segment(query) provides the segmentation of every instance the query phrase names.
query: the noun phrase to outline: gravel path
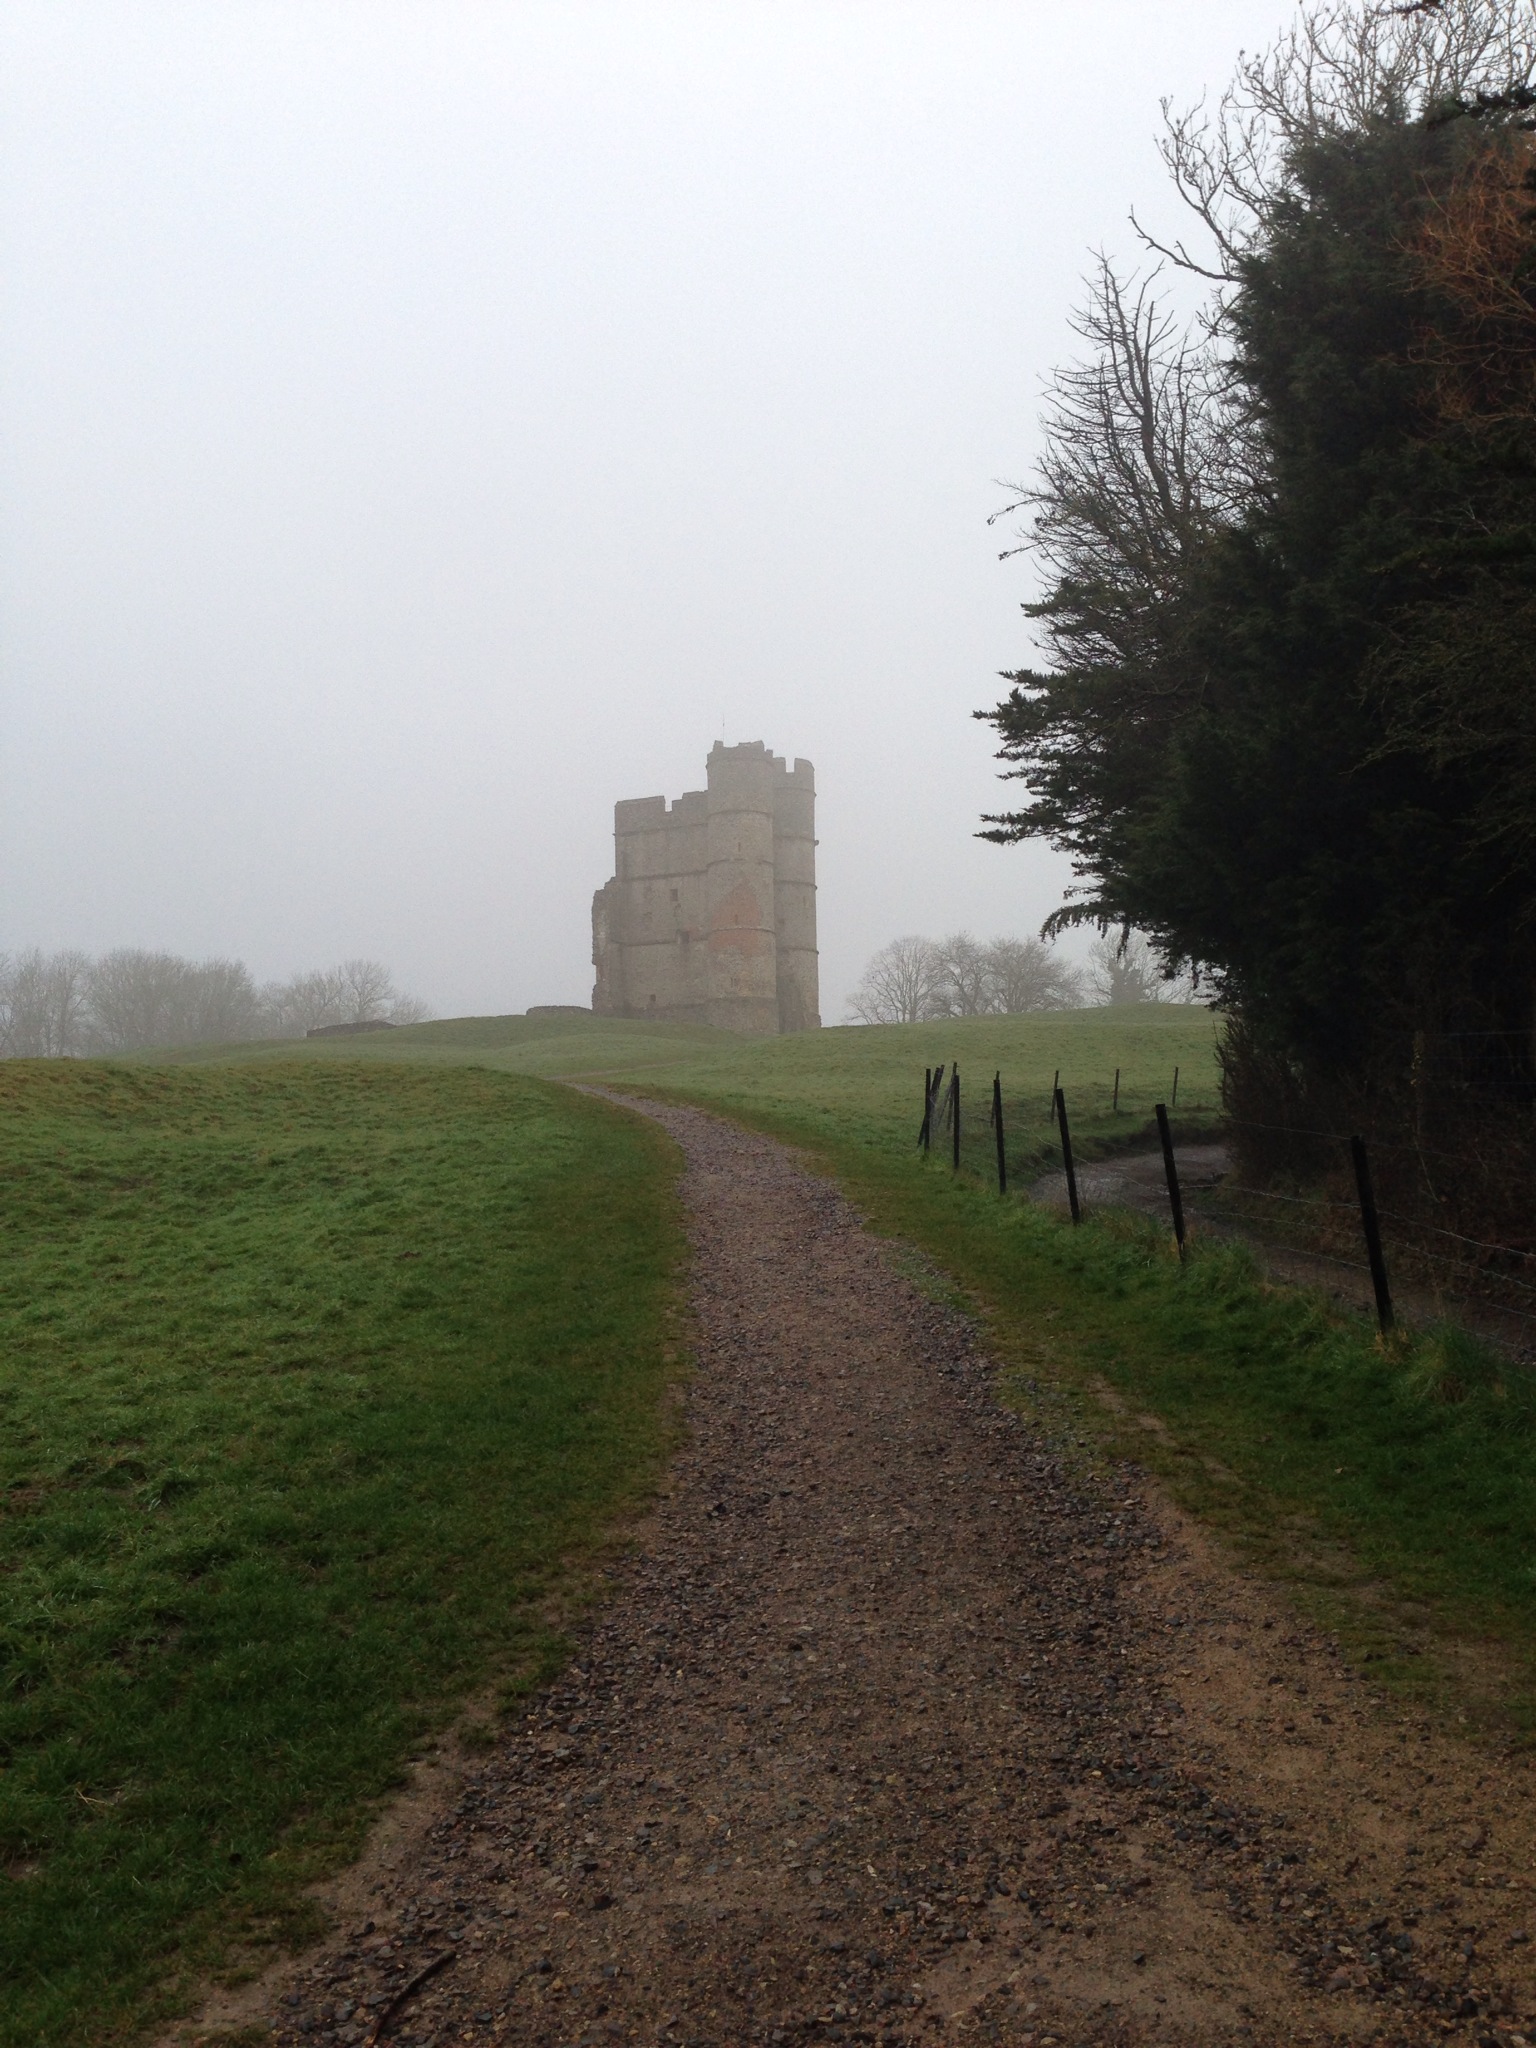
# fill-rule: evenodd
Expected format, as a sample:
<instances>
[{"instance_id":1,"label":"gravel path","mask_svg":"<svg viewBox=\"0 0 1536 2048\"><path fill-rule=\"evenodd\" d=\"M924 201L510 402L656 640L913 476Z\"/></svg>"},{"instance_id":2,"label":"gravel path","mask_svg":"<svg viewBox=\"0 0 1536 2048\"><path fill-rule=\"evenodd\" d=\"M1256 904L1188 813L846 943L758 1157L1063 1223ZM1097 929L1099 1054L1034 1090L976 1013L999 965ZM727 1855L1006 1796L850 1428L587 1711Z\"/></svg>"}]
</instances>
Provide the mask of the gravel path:
<instances>
[{"instance_id":1,"label":"gravel path","mask_svg":"<svg viewBox=\"0 0 1536 2048\"><path fill-rule=\"evenodd\" d=\"M256 2019L283 2043L519 2044L884 2042L1109 2043L1513 2041L1536 2000L1522 1939L1532 1852L1527 1771L1388 1716L1323 1641L1211 1555L1132 1467L1092 1480L1001 1404L969 1324L903 1276L839 1195L775 1144L688 1109L653 1111L684 1148L695 1253L697 1368L689 1393L689 1437L657 1512L581 1637L576 1662L487 1755L452 1772L337 1895L349 1920L324 1951L202 2018L201 2028Z\"/></svg>"}]
</instances>

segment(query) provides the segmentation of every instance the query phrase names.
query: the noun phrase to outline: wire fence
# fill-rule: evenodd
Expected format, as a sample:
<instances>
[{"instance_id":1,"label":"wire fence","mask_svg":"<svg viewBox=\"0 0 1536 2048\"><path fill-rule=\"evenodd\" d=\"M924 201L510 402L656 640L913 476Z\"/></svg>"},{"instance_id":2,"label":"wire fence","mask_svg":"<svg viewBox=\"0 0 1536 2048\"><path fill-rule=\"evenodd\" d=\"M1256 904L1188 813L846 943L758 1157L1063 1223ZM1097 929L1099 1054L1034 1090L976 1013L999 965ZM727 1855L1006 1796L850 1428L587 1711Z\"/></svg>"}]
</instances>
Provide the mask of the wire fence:
<instances>
[{"instance_id":1,"label":"wire fence","mask_svg":"<svg viewBox=\"0 0 1536 2048\"><path fill-rule=\"evenodd\" d=\"M1172 1063L1156 1081L1111 1069L1102 1074L1056 1073L1047 1085L1020 1086L1001 1073L967 1075L957 1089L955 1065L948 1063L926 1070L921 1115L930 1128L927 1139L918 1133L923 1148L978 1176L995 1179L998 1169L997 1130L1000 1105L1007 1186L1019 1190L1060 1164L1054 1094L1061 1087L1070 1097L1073 1120L1093 1128L1096 1142L1130 1146L1143 1137L1155 1145L1155 1111L1158 1101L1170 1104L1191 1131L1204 1122L1214 1128L1221 1111L1207 1077L1188 1075ZM960 1101L958 1156L956 1160L954 1103L957 1092Z\"/></svg>"},{"instance_id":2,"label":"wire fence","mask_svg":"<svg viewBox=\"0 0 1536 2048\"><path fill-rule=\"evenodd\" d=\"M1448 1173L1465 1167L1465 1155L1412 1133L1393 1139L1302 1124L1270 1123L1230 1116L1205 1088L1191 1088L1173 1067L1162 1091L1121 1075L1053 1077L1050 1089L1009 1087L1000 1071L978 1087L951 1063L924 1070L918 1145L954 1170L994 1183L1002 1194L1027 1192L1049 1175L1076 1221L1102 1200L1165 1215L1182 1257L1191 1223L1238 1234L1269 1251L1352 1271L1369 1284L1382 1330L1394 1325L1393 1272L1443 1305L1485 1307L1536 1326L1536 1243L1513 1243L1436 1221L1436 1166ZM1310 1165L1305 1181L1280 1187L1241 1172L1245 1139L1300 1141ZM1145 1138L1133 1179L1119 1172ZM1074 1146L1074 1132L1088 1138L1086 1161Z\"/></svg>"},{"instance_id":3,"label":"wire fence","mask_svg":"<svg viewBox=\"0 0 1536 2048\"><path fill-rule=\"evenodd\" d=\"M1424 1213L1377 1200L1373 1227L1390 1270L1449 1305L1487 1307L1525 1323L1536 1324L1536 1248L1460 1232ZM1316 1187L1288 1189L1257 1185L1234 1172L1225 1175L1207 1204L1213 1221L1241 1227L1243 1233L1270 1248L1369 1271L1369 1244L1358 1189L1352 1198L1338 1189L1344 1171L1340 1165ZM1418 1161L1417 1148L1375 1138L1369 1141L1310 1131L1297 1134L1320 1139L1340 1153L1357 1146L1370 1162ZM1443 1154L1446 1165L1460 1166L1458 1155ZM1239 1134L1246 1126L1234 1118L1230 1127Z\"/></svg>"},{"instance_id":4,"label":"wire fence","mask_svg":"<svg viewBox=\"0 0 1536 2048\"><path fill-rule=\"evenodd\" d=\"M1172 1065L1154 1082L1109 1068L1105 1073L1057 1073L1047 1086L1022 1087L999 1073L968 1078L957 1088L961 1101L961 1167L988 1177L997 1171L997 1098L1001 1098L1001 1119L1010 1187L1018 1188L1058 1164L1056 1096L1060 1086L1068 1093L1074 1120L1093 1125L1096 1138L1129 1145L1145 1134L1155 1143L1155 1107L1165 1101L1188 1122L1212 1122L1222 1114L1209 1080ZM932 1093L932 1132L925 1148L952 1158L956 1072L952 1063L926 1070L924 1105Z\"/></svg>"}]
</instances>

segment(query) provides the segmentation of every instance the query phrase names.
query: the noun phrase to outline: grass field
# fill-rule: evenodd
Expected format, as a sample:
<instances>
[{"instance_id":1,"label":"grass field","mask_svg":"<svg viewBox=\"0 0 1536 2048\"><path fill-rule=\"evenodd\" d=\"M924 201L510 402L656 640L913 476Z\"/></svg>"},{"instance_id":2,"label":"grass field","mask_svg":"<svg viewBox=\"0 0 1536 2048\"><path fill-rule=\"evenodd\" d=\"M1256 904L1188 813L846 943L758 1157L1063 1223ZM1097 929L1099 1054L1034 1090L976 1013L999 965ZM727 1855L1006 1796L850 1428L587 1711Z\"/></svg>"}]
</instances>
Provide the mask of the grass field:
<instances>
[{"instance_id":1,"label":"grass field","mask_svg":"<svg viewBox=\"0 0 1536 2048\"><path fill-rule=\"evenodd\" d=\"M690 1061L702 1054L780 1043L763 1040L746 1041L726 1032L683 1025L649 1024L579 1015L544 1018L511 1015L443 1020L396 1030L311 1040L270 1040L149 1050L131 1056L132 1062L161 1066L256 1065L293 1060L478 1065L549 1077L604 1073L613 1069L648 1070Z\"/></svg>"},{"instance_id":2,"label":"grass field","mask_svg":"<svg viewBox=\"0 0 1536 2048\"><path fill-rule=\"evenodd\" d=\"M984 1113L991 1073L1002 1071L1015 1171L1051 1163L1056 1139L1046 1113L1051 1079L1059 1068L1082 1155L1149 1141L1145 1114L1180 1070L1179 1119L1188 1135L1215 1118L1214 1022L1204 1010L1153 1009L838 1031L751 1042L705 1031L578 1018L458 1020L370 1038L261 1052L243 1069L220 1052L208 1074L260 1071L295 1054L316 1073L337 1062L524 1070L546 1075L598 1075L637 1093L696 1102L793 1142L841 1182L875 1227L917 1247L984 1318L1015 1398L1088 1457L1105 1445L1158 1471L1176 1496L1326 1622L1364 1664L1408 1698L1467 1716L1499 1739L1527 1739L1536 1729L1536 1407L1530 1377L1451 1329L1406 1334L1384 1348L1365 1319L1312 1296L1266 1285L1239 1247L1204 1242L1181 1270L1165 1234L1143 1219L1103 1214L1076 1231L1058 1215L994 1193ZM915 1148L924 1067L958 1060L966 1083L967 1171L951 1175L940 1151L924 1161ZM1109 1108L1114 1068L1121 1069L1122 1113Z\"/></svg>"},{"instance_id":3,"label":"grass field","mask_svg":"<svg viewBox=\"0 0 1536 2048\"><path fill-rule=\"evenodd\" d=\"M159 1062L220 1062L293 1058L475 1063L551 1077L602 1077L770 1118L779 1126L879 1149L912 1150L920 1121L924 1068L958 1062L962 1069L966 1155L980 1169L992 1159L985 1121L994 1072L1002 1074L1011 1160L1020 1173L1055 1161L1057 1140L1048 1106L1056 1073L1068 1098L1075 1144L1085 1157L1144 1139L1153 1103L1170 1098L1178 1068L1178 1106L1187 1127L1201 1128L1217 1111L1216 1020L1204 1007L1150 1005L1030 1016L970 1018L919 1026L839 1027L784 1038L750 1039L702 1028L584 1017L460 1019L358 1037L239 1048L194 1048L147 1056ZM1112 1109L1115 1070L1121 1076L1119 1113Z\"/></svg>"},{"instance_id":4,"label":"grass field","mask_svg":"<svg viewBox=\"0 0 1536 2048\"><path fill-rule=\"evenodd\" d=\"M551 1599L617 1514L643 1497L664 1449L680 1241L670 1148L654 1129L564 1089L481 1067L292 1057L189 1067L0 1063L0 1573L0 1863L0 2041L18 2048L125 2041L174 2007L179 1982L305 1926L304 1882L351 1853L411 1747L476 1689L525 1685L560 1654Z\"/></svg>"},{"instance_id":5,"label":"grass field","mask_svg":"<svg viewBox=\"0 0 1536 2048\"><path fill-rule=\"evenodd\" d=\"M1092 1217L1080 1232L1054 1215L996 1199L985 1105L992 1072L1002 1072L1015 1186L1058 1156L1047 1107L1058 1068L1081 1156L1152 1142L1146 1116L1180 1069L1178 1128L1189 1137L1216 1121L1215 1019L1205 1010L1154 1006L898 1027L843 1028L770 1041L580 1017L459 1020L366 1040L373 1058L482 1061L555 1075L597 1072L639 1093L700 1103L797 1144L840 1179L875 1225L923 1249L990 1318L994 1343L1066 1429L1116 1446L1160 1471L1178 1497L1333 1622L1380 1675L1424 1697L1460 1701L1498 1726L1536 1727L1536 1429L1529 1376L1450 1329L1411 1335L1384 1351L1366 1319L1301 1293L1267 1287L1240 1249L1205 1242L1182 1275L1162 1234L1128 1217ZM915 1149L924 1067L959 1060L965 1086L966 1171L952 1177L940 1146L925 1163ZM1119 1421L1104 1395L1160 1423L1156 1432ZM1121 1069L1121 1115L1109 1108L1115 1068ZM336 1040L304 1048L332 1059Z\"/></svg>"},{"instance_id":6,"label":"grass field","mask_svg":"<svg viewBox=\"0 0 1536 2048\"><path fill-rule=\"evenodd\" d=\"M637 1061L619 1071L652 1092L678 1095L769 1123L783 1133L896 1158L915 1155L925 1068L959 1065L962 1077L963 1162L986 1176L995 1171L988 1117L994 1072L1001 1076L1011 1170L1016 1180L1060 1159L1049 1099L1056 1074L1068 1102L1075 1148L1085 1157L1143 1142L1154 1103L1170 1099L1175 1068L1180 1069L1178 1103L1185 1129L1205 1128L1217 1113L1216 1023L1204 1008L1153 1005L1020 1017L982 1017L918 1026L844 1027L773 1040L699 1049L660 1066ZM1112 1109L1115 1070L1120 1071L1120 1110Z\"/></svg>"}]
</instances>

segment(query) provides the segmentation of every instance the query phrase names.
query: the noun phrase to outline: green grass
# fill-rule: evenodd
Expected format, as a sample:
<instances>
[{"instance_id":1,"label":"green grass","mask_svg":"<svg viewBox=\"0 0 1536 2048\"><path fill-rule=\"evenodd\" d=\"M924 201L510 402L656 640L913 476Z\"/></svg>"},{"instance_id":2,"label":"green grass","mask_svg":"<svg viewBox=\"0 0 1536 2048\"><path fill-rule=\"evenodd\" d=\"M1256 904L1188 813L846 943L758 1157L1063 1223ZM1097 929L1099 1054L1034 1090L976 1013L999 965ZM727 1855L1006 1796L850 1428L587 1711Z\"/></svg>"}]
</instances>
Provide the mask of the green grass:
<instances>
[{"instance_id":1,"label":"green grass","mask_svg":"<svg viewBox=\"0 0 1536 2048\"><path fill-rule=\"evenodd\" d=\"M582 1015L539 1018L511 1015L443 1020L396 1030L310 1040L265 1040L233 1045L209 1045L153 1049L131 1056L134 1062L163 1066L285 1063L297 1059L323 1061L487 1065L517 1072L554 1076L601 1073L612 1069L647 1070L680 1063L713 1051L739 1052L743 1046L776 1044L783 1041L743 1040L734 1034L703 1027L609 1019Z\"/></svg>"},{"instance_id":2,"label":"green grass","mask_svg":"<svg viewBox=\"0 0 1536 2048\"><path fill-rule=\"evenodd\" d=\"M1204 1007L1150 1005L1019 1017L982 1017L924 1025L835 1028L783 1038L701 1046L658 1066L639 1059L617 1071L654 1091L675 1094L835 1145L895 1156L915 1155L925 1068L960 1064L964 1163L989 1176L995 1169L988 1115L994 1072L1002 1076L1011 1173L1017 1175L1059 1163L1058 1139L1049 1111L1052 1083L1059 1069L1076 1151L1088 1159L1130 1144L1144 1144L1154 1103L1168 1100L1178 1066L1180 1126L1187 1132L1207 1127L1217 1113L1216 1020ZM1114 1074L1121 1074L1119 1114L1112 1110Z\"/></svg>"},{"instance_id":3,"label":"green grass","mask_svg":"<svg viewBox=\"0 0 1536 2048\"><path fill-rule=\"evenodd\" d=\"M306 1881L350 1855L414 1743L487 1686L513 1692L558 1659L558 1596L580 1590L571 1568L647 1490L665 1448L680 1239L670 1147L654 1129L572 1092L512 1073L329 1057L196 1067L0 1063L0 1767L0 2042L33 2048L128 2040L172 2010L191 1976L307 1926Z\"/></svg>"},{"instance_id":4,"label":"green grass","mask_svg":"<svg viewBox=\"0 0 1536 2048\"><path fill-rule=\"evenodd\" d=\"M477 1064L553 1077L593 1076L678 1090L693 1100L769 1116L875 1147L912 1148L920 1122L924 1066L961 1063L966 1153L980 1166L990 1155L985 1119L994 1071L1003 1076L1011 1159L1020 1171L1057 1158L1055 1130L1049 1116L1050 1088L1059 1069L1076 1145L1086 1158L1144 1138L1154 1102L1168 1099L1179 1067L1178 1107L1188 1128L1210 1121L1217 1100L1216 1021L1204 1007L1150 1005L1031 1016L972 1018L918 1026L836 1027L787 1037L752 1039L708 1028L589 1017L458 1019L358 1037L234 1047L185 1048L139 1056L156 1064L219 1063L304 1059ZM1111 1110L1115 1069L1121 1070L1120 1113Z\"/></svg>"},{"instance_id":5,"label":"green grass","mask_svg":"<svg viewBox=\"0 0 1536 2048\"><path fill-rule=\"evenodd\" d=\"M472 1020L377 1037L375 1056L525 1063L551 1074L599 1071L637 1092L698 1103L795 1143L840 1179L877 1228L916 1245L946 1271L984 1314L1017 1393L1070 1435L1108 1444L1158 1471L1179 1499L1332 1625L1375 1672L1417 1699L1457 1709L1504 1733L1536 1727L1536 1447L1527 1377L1455 1330L1419 1332L1384 1350L1366 1319L1303 1292L1267 1286L1241 1250L1207 1242L1182 1274L1160 1232L1127 1216L1092 1219L1077 1233L1058 1216L996 1199L984 1112L992 1072L1003 1073L1015 1186L1056 1158L1047 1094L1059 1067L1081 1157L1151 1143L1147 1114L1181 1068L1177 1125L1190 1137L1216 1122L1215 1020L1204 1010L1155 1006L1030 1018L984 1018L924 1026L840 1029L769 1041L592 1019ZM958 1178L915 1152L923 1067L957 1059L965 1082L966 1170ZM1109 1110L1114 1068L1121 1068L1122 1114Z\"/></svg>"}]
</instances>

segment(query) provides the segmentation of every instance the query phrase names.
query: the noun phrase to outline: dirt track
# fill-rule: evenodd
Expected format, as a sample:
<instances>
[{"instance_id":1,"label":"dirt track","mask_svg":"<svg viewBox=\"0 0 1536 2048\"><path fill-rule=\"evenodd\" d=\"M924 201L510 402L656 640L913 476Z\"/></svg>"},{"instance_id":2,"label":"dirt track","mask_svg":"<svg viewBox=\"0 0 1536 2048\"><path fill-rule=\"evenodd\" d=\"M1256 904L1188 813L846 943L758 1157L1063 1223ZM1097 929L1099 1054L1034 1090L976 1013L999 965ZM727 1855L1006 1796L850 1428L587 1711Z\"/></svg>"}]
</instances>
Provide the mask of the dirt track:
<instances>
[{"instance_id":1,"label":"dirt track","mask_svg":"<svg viewBox=\"0 0 1536 2048\"><path fill-rule=\"evenodd\" d=\"M343 1924L326 1950L209 2012L185 2040L258 2019L283 2043L541 2043L1060 2042L1518 2041L1536 2000L1525 1930L1533 1856L1527 1773L1389 1716L1323 1641L1300 1628L1262 1587L1233 1575L1131 1469L1091 1482L1000 1404L967 1323L906 1280L837 1194L777 1147L693 1111L656 1111L687 1151L699 1344L688 1440L658 1511L582 1639L575 1665L485 1759L437 1775L332 1898ZM402 1989L439 1956L450 1959L402 2000Z\"/></svg>"}]
</instances>

